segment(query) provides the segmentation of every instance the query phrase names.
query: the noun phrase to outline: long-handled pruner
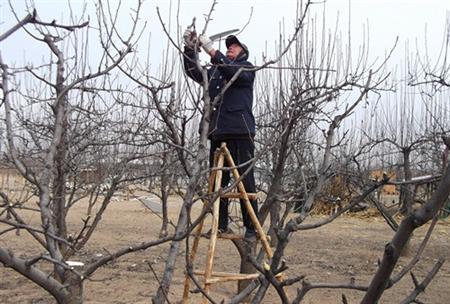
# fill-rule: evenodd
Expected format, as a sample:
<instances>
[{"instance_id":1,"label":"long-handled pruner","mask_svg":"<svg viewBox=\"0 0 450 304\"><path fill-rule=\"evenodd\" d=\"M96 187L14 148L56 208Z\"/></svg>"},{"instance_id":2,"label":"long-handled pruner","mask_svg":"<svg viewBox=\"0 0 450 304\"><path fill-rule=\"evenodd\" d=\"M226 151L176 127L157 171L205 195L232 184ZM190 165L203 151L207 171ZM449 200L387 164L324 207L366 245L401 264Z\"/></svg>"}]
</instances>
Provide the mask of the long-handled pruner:
<instances>
[{"instance_id":1,"label":"long-handled pruner","mask_svg":"<svg viewBox=\"0 0 450 304\"><path fill-rule=\"evenodd\" d=\"M222 38L237 32L240 30L238 29L230 29L232 30L228 30L214 34L209 37L211 41L216 41L221 39ZM195 18L194 18L192 23L189 27L188 25L188 29L193 29L191 33L191 40L196 42L195 43L197 44L197 34L195 30ZM200 51L199 47L197 50Z\"/></svg>"},{"instance_id":2,"label":"long-handled pruner","mask_svg":"<svg viewBox=\"0 0 450 304\"><path fill-rule=\"evenodd\" d=\"M218 33L215 34L210 36L211 41L215 41L232 34L239 31L239 29L231 29L233 30L229 30Z\"/></svg>"}]
</instances>

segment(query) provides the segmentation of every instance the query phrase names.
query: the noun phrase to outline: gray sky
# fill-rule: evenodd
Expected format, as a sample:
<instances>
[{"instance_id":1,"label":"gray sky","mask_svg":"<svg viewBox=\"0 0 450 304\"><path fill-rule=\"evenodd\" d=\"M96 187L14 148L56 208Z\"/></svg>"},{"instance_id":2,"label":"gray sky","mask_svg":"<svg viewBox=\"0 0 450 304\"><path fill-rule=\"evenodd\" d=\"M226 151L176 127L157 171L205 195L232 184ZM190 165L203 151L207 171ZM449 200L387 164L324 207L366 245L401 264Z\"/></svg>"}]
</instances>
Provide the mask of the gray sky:
<instances>
[{"instance_id":1,"label":"gray sky","mask_svg":"<svg viewBox=\"0 0 450 304\"><path fill-rule=\"evenodd\" d=\"M326 27L334 30L337 26L344 34L350 28L352 35L352 44L355 48L362 41L363 31L369 30L370 52L373 57L380 56L394 44L395 38L399 36L399 46L396 52L398 56L402 55L405 42L422 47L427 36L430 53L438 50L444 36L445 19L450 9L450 1L438 0L351 0L328 0L325 5ZM252 60L258 65L261 61L261 54L266 52L269 58L275 57L274 42L278 37L280 26L284 21L286 34L290 35L295 18L296 1L292 0L219 0L207 33L211 34L233 28L243 28L252 16L250 22L240 35L241 40L249 46ZM182 29L191 23L193 16L197 17L197 27L202 28L204 24L203 14L208 13L212 0L186 0L176 1L162 0L154 1L146 0L144 4L142 18L149 22L145 34L151 33L152 40L151 51L155 60L165 46L159 42L165 38L156 13L157 5L167 25L171 13L172 19L172 30L174 34L177 18ZM39 46L30 50L23 31L2 42L2 53L5 61L19 61L39 55ZM34 0L35 5L42 20L69 21L67 0ZM8 4L7 0L0 0L1 33L15 23ZM121 27L126 28L128 16L127 7L135 6L136 0L122 0L123 11ZM11 0L20 18L25 15L24 0ZM80 15L84 1L72 0L71 5L76 15ZM312 7L312 12L320 17L323 12L324 4L317 4ZM93 14L93 1L86 1L89 13ZM140 47L146 50L147 44L144 38ZM120 1L110 0L113 5ZM177 15L178 1L181 4ZM349 22L349 11L351 18Z\"/></svg>"},{"instance_id":2,"label":"gray sky","mask_svg":"<svg viewBox=\"0 0 450 304\"><path fill-rule=\"evenodd\" d=\"M396 37L400 37L398 45L389 64L392 69L402 64L402 60L405 56L405 46L409 44L409 52L414 52L418 48L424 55L426 42L431 62L435 60L445 38L445 27L450 8L450 0L330 0L325 3L317 4L311 7L312 16L317 16L321 21L325 15L325 28L345 34L350 30L352 41L352 50L356 52L365 35L369 34L369 47L371 62L377 58L379 63L386 52L393 47ZM250 47L250 60L256 64L261 64L263 52L269 60L276 57L274 41L278 39L281 24L284 24L286 35L290 36L293 32L297 2L293 0L217 0L218 3L208 28L207 35L234 28L244 29L239 38ZM160 0L146 0L143 7L141 18L148 22L136 54L144 61L150 51L151 67L150 75L155 76L160 66L162 52L166 49L167 38L164 34L156 12L158 6L167 27L171 19L171 32L174 37L180 36L193 17L197 17L197 28L202 30L204 23L204 14L208 13L212 0L182 0L178 1ZM43 44L32 40L21 30L2 43L0 50L4 61L10 66L22 66L30 63L35 66L49 62L50 50ZM48 22L54 19L61 23L70 23L67 0L34 0L35 6L41 19ZM16 23L6 0L0 0L0 32L2 33ZM122 13L119 19L119 30L125 32L129 29L129 8L135 6L136 0L122 0ZM357 114L347 121L351 128L356 127L365 115L373 115L371 107L379 104L370 102L370 106L358 108ZM93 1L70 0L75 17L80 16L84 3L87 3L87 13L94 16ZM98 49L97 36L93 35L89 42L94 68L98 62L96 46ZM25 16L24 0L11 0L20 19ZM383 98L386 111L392 111L393 104L398 96ZM151 35L151 46L149 50L147 39ZM119 1L109 0L110 4L117 5ZM402 73L391 77L398 80ZM416 113L424 113L417 106ZM92 26L96 26L91 17Z\"/></svg>"}]
</instances>

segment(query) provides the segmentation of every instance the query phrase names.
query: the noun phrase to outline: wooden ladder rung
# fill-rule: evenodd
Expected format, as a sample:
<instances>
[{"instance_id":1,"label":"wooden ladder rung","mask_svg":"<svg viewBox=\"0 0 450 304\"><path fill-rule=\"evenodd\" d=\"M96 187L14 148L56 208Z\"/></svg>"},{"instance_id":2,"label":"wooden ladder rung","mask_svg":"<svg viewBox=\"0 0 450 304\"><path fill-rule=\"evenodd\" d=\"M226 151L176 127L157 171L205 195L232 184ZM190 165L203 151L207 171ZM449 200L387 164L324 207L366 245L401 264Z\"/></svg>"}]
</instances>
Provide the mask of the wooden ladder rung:
<instances>
[{"instance_id":1,"label":"wooden ladder rung","mask_svg":"<svg viewBox=\"0 0 450 304\"><path fill-rule=\"evenodd\" d=\"M213 272L210 279L206 280L205 284L213 284L223 282L235 281L246 280L253 280L257 278L258 278L259 274L258 273L250 274L230 273L222 272ZM204 276L206 272L202 271L194 271L194 274Z\"/></svg>"},{"instance_id":2,"label":"wooden ladder rung","mask_svg":"<svg viewBox=\"0 0 450 304\"><path fill-rule=\"evenodd\" d=\"M217 236L218 239L226 239L233 240L244 239L244 235L243 234L227 233L218 233ZM200 234L200 238L201 237L209 239L211 237L210 235L206 233L204 233ZM198 235L190 233L192 234L189 235L195 237Z\"/></svg>"},{"instance_id":3,"label":"wooden ladder rung","mask_svg":"<svg viewBox=\"0 0 450 304\"><path fill-rule=\"evenodd\" d=\"M263 249L269 260L273 257L273 252L270 246L268 237L261 226L260 222L252 205L253 201L257 199L257 193L247 193L239 172L232 157L230 152L227 148L225 143L221 143L221 147L215 151L214 155L213 170L209 176L208 193L213 194L220 193L220 198L235 199L240 199L243 204L242 208L246 209L255 228L256 234L256 239L260 242ZM257 273L245 274L237 273L213 272L214 261L214 257L216 249L216 242L218 238L225 239L245 239L245 234L225 233L218 233L219 211L219 199L216 195L211 206L205 200L202 212L205 212L212 207L211 233L208 232L203 234L201 232L203 228L203 219L194 234L195 236L190 255L190 262L193 263L200 241L200 237L205 237L210 238L206 260L205 271L194 271L195 275L203 276L204 282L203 290L208 295L212 284L223 282L250 280L256 280L261 274ZM222 193L221 192L222 175L225 161L228 164L235 181L239 181L232 192ZM186 273L183 295L183 303L188 303L190 290L190 277ZM208 303L208 298L204 295L202 303ZM280 281L283 276L280 274L276 276ZM216 235L211 235L213 229ZM253 241L252 237L249 241Z\"/></svg>"},{"instance_id":4,"label":"wooden ladder rung","mask_svg":"<svg viewBox=\"0 0 450 304\"><path fill-rule=\"evenodd\" d=\"M236 240L245 239L244 234L228 233L218 233L217 235L217 239L221 239ZM203 233L198 236L202 237L208 239L211 237L208 233ZM270 242L271 238L270 235L266 235L267 240ZM190 236L197 237L197 236L195 233L191 233ZM260 239L259 235L257 233L256 238L259 239Z\"/></svg>"}]
</instances>

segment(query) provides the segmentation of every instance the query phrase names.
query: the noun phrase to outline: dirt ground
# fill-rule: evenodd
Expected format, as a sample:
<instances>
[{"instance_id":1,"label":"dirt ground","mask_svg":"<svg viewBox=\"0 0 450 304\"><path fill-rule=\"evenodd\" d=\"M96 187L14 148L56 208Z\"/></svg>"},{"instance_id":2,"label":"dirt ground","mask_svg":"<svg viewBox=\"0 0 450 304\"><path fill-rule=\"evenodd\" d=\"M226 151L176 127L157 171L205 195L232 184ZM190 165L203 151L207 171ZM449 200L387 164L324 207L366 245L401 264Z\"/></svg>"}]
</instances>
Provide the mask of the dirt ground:
<instances>
[{"instance_id":1,"label":"dirt ground","mask_svg":"<svg viewBox=\"0 0 450 304\"><path fill-rule=\"evenodd\" d=\"M312 283L346 283L354 279L356 285L367 285L377 267L377 261L382 255L385 244L391 239L393 233L381 218L346 215L319 229L298 232L291 241L286 253L286 262L289 268L285 273L288 277L303 275ZM164 244L141 252L129 254L98 270L85 284L85 303L151 303L150 299L157 287L157 281L154 274L161 275L167 250L170 244ZM124 247L157 238L161 222L160 218L148 210L138 200L127 200L119 198L111 204L96 232L87 246L74 260L81 261L87 264L100 256ZM420 282L432 268L439 257L447 260L433 281L419 298L422 303L436 304L450 303L450 238L449 234L450 220L439 220L423 257L413 271ZM54 303L53 299L43 290L9 268L0 266L0 303ZM350 290L315 289L307 293L304 303L342 303L342 293L346 296L348 303L359 303L364 293ZM19 236L14 232L0 234L0 246L16 250L23 256L30 256L40 254L41 250L25 232L21 232ZM237 271L239 266L239 256L232 242L228 240L219 240L214 270L232 272ZM413 289L412 278L408 275L395 286L385 293L380 303L400 303ZM178 264L169 297L171 303L178 303L181 298L184 279L183 270L185 249L184 245L178 259ZM236 291L236 282L219 284L213 287L214 298L219 302L223 299L229 299ZM411 240L409 254L401 259L397 271L411 259L429 225L419 229ZM70 224L70 231L74 232L81 227L81 223L86 207L81 203L73 208L69 214ZM180 201L173 199L170 203L170 218L176 223ZM201 250L196 261L199 268L204 267L207 240L201 242ZM280 301L274 289L270 289L263 303L279 303ZM39 219L37 214L25 214L28 223L38 223ZM297 288L302 287L298 284L288 289L291 299L295 296ZM191 303L199 303L199 297L193 294ZM324 217L316 216L309 221L320 221Z\"/></svg>"}]
</instances>

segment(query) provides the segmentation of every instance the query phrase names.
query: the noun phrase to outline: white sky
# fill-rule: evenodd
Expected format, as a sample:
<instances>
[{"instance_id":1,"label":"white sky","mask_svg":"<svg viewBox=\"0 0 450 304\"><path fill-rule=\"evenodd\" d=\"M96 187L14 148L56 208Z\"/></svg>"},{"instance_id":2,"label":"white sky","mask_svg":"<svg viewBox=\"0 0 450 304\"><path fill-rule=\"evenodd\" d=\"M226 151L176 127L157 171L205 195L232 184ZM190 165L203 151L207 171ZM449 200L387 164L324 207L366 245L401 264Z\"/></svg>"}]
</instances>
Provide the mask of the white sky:
<instances>
[{"instance_id":1,"label":"white sky","mask_svg":"<svg viewBox=\"0 0 450 304\"><path fill-rule=\"evenodd\" d=\"M409 52L414 52L417 44L423 54L426 40L431 62L436 57L445 38L445 27L450 8L450 0L326 0L325 27L334 31L337 23L338 30L345 34L350 28L352 39L352 49L357 49L363 38L363 32L369 28L370 58L382 58L386 52L390 50L398 35L399 41L389 67L400 64L405 55L405 45L409 43ZM239 37L241 41L247 44L254 64L261 64L263 51L269 59L275 58L274 43L278 38L280 24L284 22L287 36L292 33L296 12L297 1L293 0L217 0L218 4L208 28L207 35L235 28L242 28L247 24L251 11L252 16L248 25ZM142 17L148 24L136 53L145 60L149 50L151 61L151 75L159 69L161 54L166 48L167 41L156 13L156 5L159 9L167 26L171 15L172 20L171 33L177 34L177 16L179 22L180 36L193 17L197 17L197 28L201 29L204 24L203 15L209 12L212 0L145 0ZM21 66L31 63L37 65L48 62L49 49L42 43L32 41L22 30L1 43L0 48L3 59L9 66ZM61 23L68 24L68 2L63 0L34 0L40 20L49 21L55 19ZM0 0L0 34L4 32L16 23L6 0ZM123 12L120 16L120 31L126 31L129 27L129 8L135 6L136 0L122 0ZM88 3L88 13L94 16L93 1L70 0L75 15L79 16L84 3ZM26 15L24 7L25 0L11 0L20 19ZM322 18L324 3L312 6L312 13ZM151 35L151 47L148 51L147 39ZM391 111L391 100L387 99L388 111ZM90 44L95 45L95 36L90 39ZM118 0L109 0L109 3L118 4ZM357 115L352 117L357 121L361 120ZM368 109L362 116L372 111ZM178 3L180 6L178 15L177 10ZM91 55L95 55L95 48ZM349 22L348 15L352 16Z\"/></svg>"},{"instance_id":2,"label":"white sky","mask_svg":"<svg viewBox=\"0 0 450 304\"><path fill-rule=\"evenodd\" d=\"M326 5L326 27L335 28L338 19L341 32L348 32L348 18L350 5L351 18L350 26L354 48L361 42L363 28L369 26L370 52L372 56L383 56L384 52L392 47L396 36L400 37L399 47L396 52L401 56L406 41L413 45L423 46L426 36L430 51L437 51L443 39L446 15L450 9L450 1L438 0L327 0ZM291 29L295 19L296 0L219 0L206 34L212 34L234 28L243 28L248 21L251 11L252 15L249 24L240 36L241 40L249 46L252 60L258 65L267 45L269 58L274 57L274 42L278 37L280 25L284 21L287 34L293 33ZM157 58L164 47L165 38L154 7L158 6L164 19L168 23L170 12L169 8L172 4L172 29L174 34L177 13L176 8L180 3L179 23L182 30L191 23L193 16L197 17L197 27L202 28L204 21L203 15L208 13L212 0L182 0L178 1L160 0L156 1L148 0L144 2L142 18L148 22L145 37L151 31L152 47L151 45L152 58ZM22 30L3 42L1 47L3 58L6 62L39 56L40 46L30 49ZM55 20L68 23L68 1L60 0L34 0L40 19L47 21ZM0 0L0 29L2 33L15 23L7 0ZM80 15L83 3L87 3L89 12L93 14L93 1L70 0L75 15ZM122 0L122 26L127 27L128 12L125 7L135 7L136 0ZM10 0L17 11L19 17L25 16L24 4L26 0ZM322 15L323 4L315 4L312 9L318 16ZM140 48L146 48L147 44L144 38ZM110 3L116 4L120 1L110 0ZM42 45L42 52L47 53ZM157 65L154 61L153 66Z\"/></svg>"}]
</instances>

